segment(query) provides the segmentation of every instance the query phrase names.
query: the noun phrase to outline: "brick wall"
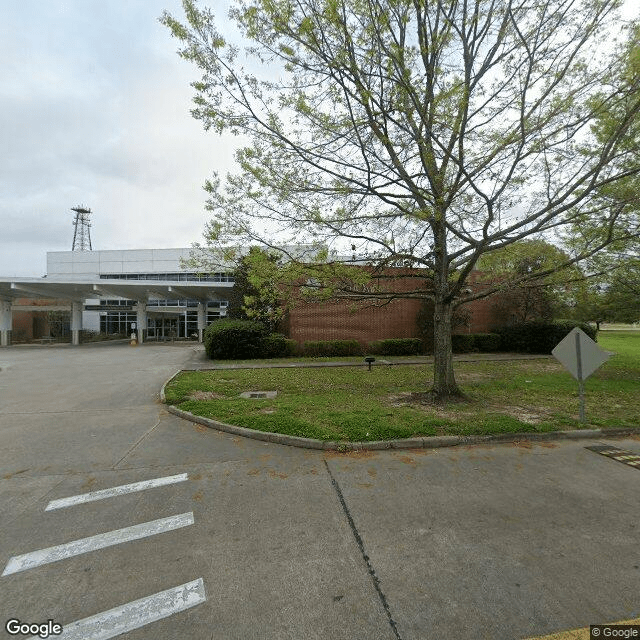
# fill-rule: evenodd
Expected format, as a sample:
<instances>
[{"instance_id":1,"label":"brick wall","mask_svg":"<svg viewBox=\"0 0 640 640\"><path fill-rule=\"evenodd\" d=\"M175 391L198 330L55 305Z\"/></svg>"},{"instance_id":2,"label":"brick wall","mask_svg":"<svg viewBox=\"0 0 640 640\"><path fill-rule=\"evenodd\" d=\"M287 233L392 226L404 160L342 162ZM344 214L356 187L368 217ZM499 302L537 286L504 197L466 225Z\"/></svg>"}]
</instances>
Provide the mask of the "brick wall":
<instances>
[{"instance_id":1,"label":"brick wall","mask_svg":"<svg viewBox=\"0 0 640 640\"><path fill-rule=\"evenodd\" d=\"M47 316L46 307L51 305L62 304L66 301L50 300L24 299L16 299L15 304L33 306L35 311L12 311L12 342L16 343L34 340L49 335L49 325L47 321ZM45 309L41 311L38 309Z\"/></svg>"},{"instance_id":2,"label":"brick wall","mask_svg":"<svg viewBox=\"0 0 640 640\"><path fill-rule=\"evenodd\" d=\"M420 300L403 300L397 299L384 306L371 306L371 303L348 303L343 301L314 304L301 304L290 311L288 324L290 337L300 343L309 340L355 339L364 345L368 342L383 338L408 338L417 336L416 317L421 304Z\"/></svg>"},{"instance_id":3,"label":"brick wall","mask_svg":"<svg viewBox=\"0 0 640 640\"><path fill-rule=\"evenodd\" d=\"M308 340L356 339L362 344L381 339L419 337L416 320L422 304L421 300L400 298L382 306L375 306L370 302L355 303L346 301L332 301L321 303L300 303L290 311L286 329L289 336L300 344ZM510 319L501 316L495 307L498 296L474 300L461 308L471 312L470 325L456 329L455 333L481 333L488 332L494 327L506 324ZM405 269L388 269L391 274L398 274L398 278L389 278L384 285L386 289L399 292L412 290L421 285L427 287L427 282L422 279L401 277L410 272ZM473 274L469 279L469 287L476 292L481 285L477 283L480 274Z\"/></svg>"}]
</instances>

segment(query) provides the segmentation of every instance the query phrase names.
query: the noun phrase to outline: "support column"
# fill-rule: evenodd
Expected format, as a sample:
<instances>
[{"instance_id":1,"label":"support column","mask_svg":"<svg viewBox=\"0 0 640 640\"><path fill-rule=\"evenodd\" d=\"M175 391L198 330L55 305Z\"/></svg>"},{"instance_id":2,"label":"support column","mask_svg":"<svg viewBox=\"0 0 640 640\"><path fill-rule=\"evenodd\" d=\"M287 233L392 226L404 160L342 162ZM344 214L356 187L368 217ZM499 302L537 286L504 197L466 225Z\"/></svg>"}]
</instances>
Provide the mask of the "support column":
<instances>
[{"instance_id":1,"label":"support column","mask_svg":"<svg viewBox=\"0 0 640 640\"><path fill-rule=\"evenodd\" d=\"M6 346L10 346L11 342L12 320L12 314L11 303L10 301L0 300L0 346L4 347Z\"/></svg>"},{"instance_id":2,"label":"support column","mask_svg":"<svg viewBox=\"0 0 640 640\"><path fill-rule=\"evenodd\" d=\"M206 326L206 305L202 303L199 303L197 308L198 316L197 324L198 334L198 340L201 344L203 341L203 333Z\"/></svg>"},{"instance_id":3,"label":"support column","mask_svg":"<svg viewBox=\"0 0 640 640\"><path fill-rule=\"evenodd\" d=\"M138 302L136 309L137 316L136 320L137 332L137 338L138 344L142 344L146 340L148 320L147 320L146 303Z\"/></svg>"},{"instance_id":4,"label":"support column","mask_svg":"<svg viewBox=\"0 0 640 640\"><path fill-rule=\"evenodd\" d=\"M72 345L76 346L80 344L80 333L82 329L82 316L83 306L82 302L77 302L73 301L71 309L71 321Z\"/></svg>"}]
</instances>

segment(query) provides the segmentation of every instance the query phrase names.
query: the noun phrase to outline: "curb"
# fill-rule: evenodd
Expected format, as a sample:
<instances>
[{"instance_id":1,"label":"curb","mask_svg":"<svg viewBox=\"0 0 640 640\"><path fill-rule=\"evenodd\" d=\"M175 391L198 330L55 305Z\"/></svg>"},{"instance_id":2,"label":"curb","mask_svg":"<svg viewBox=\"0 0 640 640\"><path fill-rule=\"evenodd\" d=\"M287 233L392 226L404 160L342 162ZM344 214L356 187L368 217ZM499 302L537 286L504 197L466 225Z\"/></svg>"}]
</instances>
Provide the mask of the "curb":
<instances>
[{"instance_id":1,"label":"curb","mask_svg":"<svg viewBox=\"0 0 640 640\"><path fill-rule=\"evenodd\" d=\"M166 407L167 411L183 419L217 430L252 439L301 448L344 452L355 451L423 448L427 449L468 445L510 443L524 441L549 441L565 439L571 440L604 438L640 434L640 427L623 427L607 429L589 429L535 433L531 432L460 436L429 436L380 441L354 442L325 441L270 432L265 432L228 424L179 409L172 405L166 405L165 386L182 370L178 370L164 383L160 391L160 400Z\"/></svg>"},{"instance_id":2,"label":"curb","mask_svg":"<svg viewBox=\"0 0 640 640\"><path fill-rule=\"evenodd\" d=\"M160 390L159 394L160 402L165 405L166 403L165 387L184 369L178 369L164 382ZM168 405L167 408L173 407L172 405ZM182 412L185 413L187 412Z\"/></svg>"},{"instance_id":3,"label":"curb","mask_svg":"<svg viewBox=\"0 0 640 640\"><path fill-rule=\"evenodd\" d=\"M339 367L368 367L368 363L359 361L347 362L337 361L335 362L299 362L264 364L253 364L249 363L228 365L222 364L205 363L206 367L198 363L186 366L181 370L199 372L206 371L277 368L316 368ZM463 354L454 356L454 362L485 362L508 361L519 361L545 359L552 359L552 355L540 354L509 354L509 358L488 354L482 354L488 356L480 358L469 357ZM372 368L405 365L433 365L433 358L430 359L420 360L405 360L391 361L380 359L372 363Z\"/></svg>"}]
</instances>

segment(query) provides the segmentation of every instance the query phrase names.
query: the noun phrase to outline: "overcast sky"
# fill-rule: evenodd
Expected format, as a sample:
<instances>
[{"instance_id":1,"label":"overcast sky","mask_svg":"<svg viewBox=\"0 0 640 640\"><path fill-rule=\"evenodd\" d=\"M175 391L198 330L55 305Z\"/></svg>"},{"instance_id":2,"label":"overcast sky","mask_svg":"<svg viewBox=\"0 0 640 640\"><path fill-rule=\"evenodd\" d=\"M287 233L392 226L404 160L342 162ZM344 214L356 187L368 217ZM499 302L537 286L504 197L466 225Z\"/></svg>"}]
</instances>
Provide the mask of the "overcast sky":
<instances>
[{"instance_id":1,"label":"overcast sky","mask_svg":"<svg viewBox=\"0 0 640 640\"><path fill-rule=\"evenodd\" d=\"M177 56L178 43L158 21L164 9L182 19L180 0L78 0L62 1L22 0L0 3L0 117L0 276L42 276L46 271L46 251L71 250L73 234L71 207L82 203L92 209L91 239L94 250L103 249L183 247L200 240L207 214L204 210L206 195L201 186L212 171L232 168L233 138L225 144L212 132L207 134L189 112L193 93L189 83L199 78L197 69Z\"/></svg>"},{"instance_id":2,"label":"overcast sky","mask_svg":"<svg viewBox=\"0 0 640 640\"><path fill-rule=\"evenodd\" d=\"M198 70L175 54L179 44L157 20L165 9L182 20L181 0L23 0L0 3L0 141L0 276L42 276L46 270L46 251L71 250L73 232L71 207L82 203L92 209L91 241L94 249L158 248L183 247L200 240L206 219L204 181L216 169L223 175L232 167L234 137L223 141L190 116L192 90L189 83L199 78ZM638 14L633 0L627 1L627 18ZM218 17L225 17L219 1L210 0Z\"/></svg>"}]
</instances>

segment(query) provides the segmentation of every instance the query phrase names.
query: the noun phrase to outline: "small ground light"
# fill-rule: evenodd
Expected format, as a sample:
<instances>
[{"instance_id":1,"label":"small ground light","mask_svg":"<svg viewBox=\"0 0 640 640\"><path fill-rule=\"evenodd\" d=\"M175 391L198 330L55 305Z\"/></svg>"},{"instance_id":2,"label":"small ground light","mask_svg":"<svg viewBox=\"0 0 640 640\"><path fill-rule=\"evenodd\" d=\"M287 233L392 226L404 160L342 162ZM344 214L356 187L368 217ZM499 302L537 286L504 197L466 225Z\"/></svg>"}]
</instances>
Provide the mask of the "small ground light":
<instances>
[{"instance_id":1,"label":"small ground light","mask_svg":"<svg viewBox=\"0 0 640 640\"><path fill-rule=\"evenodd\" d=\"M368 365L368 370L371 371L372 369L372 363L375 362L375 358L370 356L368 356L364 358L365 361Z\"/></svg>"}]
</instances>

